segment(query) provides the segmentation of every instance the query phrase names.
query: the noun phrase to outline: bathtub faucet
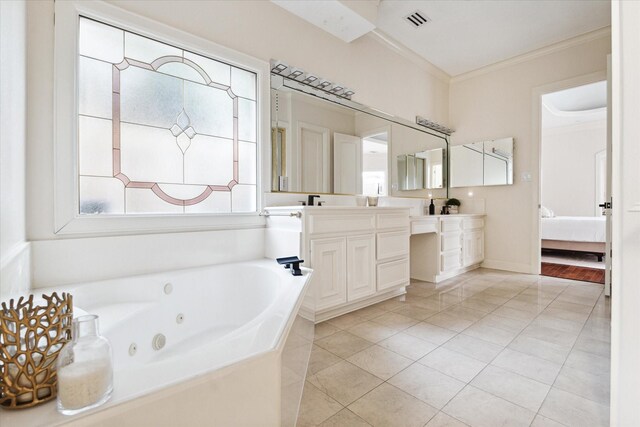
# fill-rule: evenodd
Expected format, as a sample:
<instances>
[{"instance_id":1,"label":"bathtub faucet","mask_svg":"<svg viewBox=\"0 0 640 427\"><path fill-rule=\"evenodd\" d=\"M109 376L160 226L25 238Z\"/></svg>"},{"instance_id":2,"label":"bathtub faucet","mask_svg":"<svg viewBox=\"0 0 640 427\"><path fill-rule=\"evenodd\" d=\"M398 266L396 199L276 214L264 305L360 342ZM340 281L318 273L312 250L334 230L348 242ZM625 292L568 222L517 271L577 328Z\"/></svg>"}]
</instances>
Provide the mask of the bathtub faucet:
<instances>
[{"instance_id":1,"label":"bathtub faucet","mask_svg":"<svg viewBox=\"0 0 640 427\"><path fill-rule=\"evenodd\" d=\"M300 263L305 261L300 259L296 256L289 257L277 258L277 262L282 265L284 265L286 269L291 269L292 275L297 276L301 276L302 274L300 267Z\"/></svg>"}]
</instances>

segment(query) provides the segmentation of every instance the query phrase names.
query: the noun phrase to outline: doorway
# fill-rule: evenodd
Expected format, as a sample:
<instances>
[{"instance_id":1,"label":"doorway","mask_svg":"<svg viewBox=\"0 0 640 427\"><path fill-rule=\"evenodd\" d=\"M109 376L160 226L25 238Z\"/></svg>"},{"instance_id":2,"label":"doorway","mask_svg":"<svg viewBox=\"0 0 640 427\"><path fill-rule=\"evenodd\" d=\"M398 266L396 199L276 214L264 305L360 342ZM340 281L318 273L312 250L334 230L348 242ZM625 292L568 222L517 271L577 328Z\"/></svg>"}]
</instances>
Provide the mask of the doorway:
<instances>
[{"instance_id":1,"label":"doorway","mask_svg":"<svg viewBox=\"0 0 640 427\"><path fill-rule=\"evenodd\" d=\"M546 93L541 96L540 113L540 162L540 270L542 275L604 284L608 260L606 255L607 227L606 211L608 170L607 165L607 80L602 80Z\"/></svg>"},{"instance_id":2,"label":"doorway","mask_svg":"<svg viewBox=\"0 0 640 427\"><path fill-rule=\"evenodd\" d=\"M369 196L388 196L388 150L389 152L388 142L389 136L387 131L377 133L364 137L362 141L362 194Z\"/></svg>"}]
</instances>

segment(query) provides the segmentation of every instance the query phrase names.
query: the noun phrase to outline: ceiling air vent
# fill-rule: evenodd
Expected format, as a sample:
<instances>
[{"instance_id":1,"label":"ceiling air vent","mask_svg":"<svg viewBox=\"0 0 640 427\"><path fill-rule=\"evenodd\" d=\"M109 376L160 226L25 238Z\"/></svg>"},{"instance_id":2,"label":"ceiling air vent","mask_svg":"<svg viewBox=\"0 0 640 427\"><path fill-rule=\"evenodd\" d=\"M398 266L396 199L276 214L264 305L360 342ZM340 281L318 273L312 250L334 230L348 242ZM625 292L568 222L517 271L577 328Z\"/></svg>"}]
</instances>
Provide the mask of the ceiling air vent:
<instances>
[{"instance_id":1,"label":"ceiling air vent","mask_svg":"<svg viewBox=\"0 0 640 427\"><path fill-rule=\"evenodd\" d=\"M423 13L419 11L415 11L415 12L405 17L405 19L412 27L417 28L421 27L422 25L427 23L431 21L431 19L429 18Z\"/></svg>"}]
</instances>

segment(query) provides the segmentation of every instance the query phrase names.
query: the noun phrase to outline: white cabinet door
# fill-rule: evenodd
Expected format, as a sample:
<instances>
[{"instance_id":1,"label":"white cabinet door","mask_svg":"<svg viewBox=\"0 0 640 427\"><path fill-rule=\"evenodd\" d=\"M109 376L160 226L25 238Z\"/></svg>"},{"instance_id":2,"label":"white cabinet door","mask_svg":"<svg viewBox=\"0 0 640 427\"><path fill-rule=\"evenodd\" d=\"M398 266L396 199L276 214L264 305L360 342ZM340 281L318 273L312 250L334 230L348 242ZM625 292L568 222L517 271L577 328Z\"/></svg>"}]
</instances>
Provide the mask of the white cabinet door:
<instances>
[{"instance_id":1,"label":"white cabinet door","mask_svg":"<svg viewBox=\"0 0 640 427\"><path fill-rule=\"evenodd\" d=\"M347 239L347 300L351 301L374 294L376 291L375 268L375 238L373 234L349 237Z\"/></svg>"},{"instance_id":2,"label":"white cabinet door","mask_svg":"<svg viewBox=\"0 0 640 427\"><path fill-rule=\"evenodd\" d=\"M482 230L478 230L474 231L468 231L464 233L463 242L463 265L466 267L481 262L484 258L484 234Z\"/></svg>"},{"instance_id":3,"label":"white cabinet door","mask_svg":"<svg viewBox=\"0 0 640 427\"><path fill-rule=\"evenodd\" d=\"M346 240L343 236L338 238L314 239L310 239L310 249L311 267L314 271L313 276L316 310L327 308L347 302L346 277Z\"/></svg>"}]
</instances>

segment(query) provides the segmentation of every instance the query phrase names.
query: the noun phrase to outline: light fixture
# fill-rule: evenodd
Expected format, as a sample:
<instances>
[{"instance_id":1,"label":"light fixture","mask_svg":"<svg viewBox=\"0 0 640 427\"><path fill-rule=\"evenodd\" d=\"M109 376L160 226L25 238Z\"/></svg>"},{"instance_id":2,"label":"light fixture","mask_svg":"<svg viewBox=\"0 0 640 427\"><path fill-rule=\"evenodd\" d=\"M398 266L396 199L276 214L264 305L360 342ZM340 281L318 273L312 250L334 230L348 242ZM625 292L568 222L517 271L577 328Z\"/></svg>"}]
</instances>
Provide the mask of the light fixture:
<instances>
[{"instance_id":1,"label":"light fixture","mask_svg":"<svg viewBox=\"0 0 640 427\"><path fill-rule=\"evenodd\" d=\"M316 81L318 80L318 77L312 74L308 74L302 81L302 83L307 85L311 85Z\"/></svg>"},{"instance_id":2,"label":"light fixture","mask_svg":"<svg viewBox=\"0 0 640 427\"><path fill-rule=\"evenodd\" d=\"M428 128L435 131L442 133L446 135L451 135L454 131L447 127L439 124L435 122L424 118L420 116L416 116L416 122L417 124Z\"/></svg>"},{"instance_id":3,"label":"light fixture","mask_svg":"<svg viewBox=\"0 0 640 427\"><path fill-rule=\"evenodd\" d=\"M283 62L278 60L273 59L270 61L271 65L271 73L296 82L324 92L335 97L350 100L355 93L353 90L346 88L342 85L337 83L334 86L331 81L310 73L305 73L305 71L296 67L290 66Z\"/></svg>"},{"instance_id":4,"label":"light fixture","mask_svg":"<svg viewBox=\"0 0 640 427\"><path fill-rule=\"evenodd\" d=\"M512 154L494 147L493 149L492 147L492 153L505 158L508 159L512 157Z\"/></svg>"},{"instance_id":5,"label":"light fixture","mask_svg":"<svg viewBox=\"0 0 640 427\"><path fill-rule=\"evenodd\" d=\"M288 65L280 61L275 61L277 62L272 62L272 65L271 72L276 74L280 74L284 72L288 67Z\"/></svg>"},{"instance_id":6,"label":"light fixture","mask_svg":"<svg viewBox=\"0 0 640 427\"><path fill-rule=\"evenodd\" d=\"M302 75L305 72L302 70L295 67L291 69L291 71L287 77L291 79L295 79Z\"/></svg>"},{"instance_id":7,"label":"light fixture","mask_svg":"<svg viewBox=\"0 0 640 427\"><path fill-rule=\"evenodd\" d=\"M356 93L352 90L347 88L345 88L342 94L339 95L344 98L351 99L351 97Z\"/></svg>"},{"instance_id":8,"label":"light fixture","mask_svg":"<svg viewBox=\"0 0 640 427\"><path fill-rule=\"evenodd\" d=\"M329 90L327 89L331 86L332 82L328 80L324 80L324 78L317 86L317 88L324 90Z\"/></svg>"}]
</instances>

